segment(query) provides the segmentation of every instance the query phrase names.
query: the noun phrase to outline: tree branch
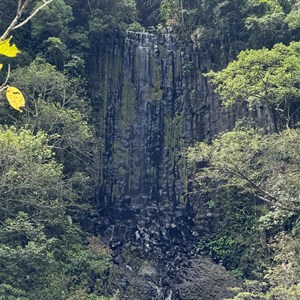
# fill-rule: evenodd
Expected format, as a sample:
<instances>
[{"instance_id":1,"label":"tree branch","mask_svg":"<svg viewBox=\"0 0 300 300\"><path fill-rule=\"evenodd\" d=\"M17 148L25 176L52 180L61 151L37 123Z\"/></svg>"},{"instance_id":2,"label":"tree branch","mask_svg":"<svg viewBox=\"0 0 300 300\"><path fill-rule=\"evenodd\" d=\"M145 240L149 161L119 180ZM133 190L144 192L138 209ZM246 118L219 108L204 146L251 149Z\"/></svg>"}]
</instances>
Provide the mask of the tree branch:
<instances>
[{"instance_id":1,"label":"tree branch","mask_svg":"<svg viewBox=\"0 0 300 300\"><path fill-rule=\"evenodd\" d=\"M43 4L30 13L28 17L23 21L19 23L20 20L30 0L25 0L22 4L22 0L18 0L18 6L15 18L13 20L6 30L2 35L0 38L0 42L2 39L2 41L6 39L12 31L21 27L28 23L38 12L53 1L54 0L43 0ZM5 81L0 87L0 92L6 89L8 80L9 80L10 74L11 68L10 70L10 65L8 65L8 70L7 75Z\"/></svg>"},{"instance_id":2,"label":"tree branch","mask_svg":"<svg viewBox=\"0 0 300 300\"><path fill-rule=\"evenodd\" d=\"M22 0L19 0L18 5L18 7L17 12L15 17L11 23L1 37L0 40L5 40L9 34L13 31L15 26L16 26L20 19L28 3L28 0L26 0L22 5Z\"/></svg>"},{"instance_id":3,"label":"tree branch","mask_svg":"<svg viewBox=\"0 0 300 300\"><path fill-rule=\"evenodd\" d=\"M241 173L239 169L233 170L227 167L227 171L234 175L244 179L245 180L257 190L258 191L248 191L257 197L261 200L281 209L286 211L293 212L299 212L300 210L295 208L291 208L284 206L279 203L277 198L273 196L267 191L258 185L253 181L245 175ZM265 197L261 195L261 194L265 195Z\"/></svg>"},{"instance_id":4,"label":"tree branch","mask_svg":"<svg viewBox=\"0 0 300 300\"><path fill-rule=\"evenodd\" d=\"M0 92L6 89L7 87L7 83L10 76L10 69L11 71L10 66L10 64L8 64L8 68L7 75L5 81L0 87Z\"/></svg>"},{"instance_id":5,"label":"tree branch","mask_svg":"<svg viewBox=\"0 0 300 300\"><path fill-rule=\"evenodd\" d=\"M25 0L24 4L23 2L22 4L22 0L19 0L18 3L18 7L17 12L15 17L11 23L3 34L0 38L0 40L5 40L13 30L17 29L23 26L29 22L38 12L53 1L54 0L43 0L43 4L41 5L32 12L30 14L24 21L20 22L20 20L28 4L28 1L30 0Z\"/></svg>"},{"instance_id":6,"label":"tree branch","mask_svg":"<svg viewBox=\"0 0 300 300\"><path fill-rule=\"evenodd\" d=\"M36 14L46 6L52 2L54 0L42 0L45 2L33 12L31 13L29 17L28 17L23 21L14 27L13 30L16 29L17 29L23 26L29 22Z\"/></svg>"}]
</instances>

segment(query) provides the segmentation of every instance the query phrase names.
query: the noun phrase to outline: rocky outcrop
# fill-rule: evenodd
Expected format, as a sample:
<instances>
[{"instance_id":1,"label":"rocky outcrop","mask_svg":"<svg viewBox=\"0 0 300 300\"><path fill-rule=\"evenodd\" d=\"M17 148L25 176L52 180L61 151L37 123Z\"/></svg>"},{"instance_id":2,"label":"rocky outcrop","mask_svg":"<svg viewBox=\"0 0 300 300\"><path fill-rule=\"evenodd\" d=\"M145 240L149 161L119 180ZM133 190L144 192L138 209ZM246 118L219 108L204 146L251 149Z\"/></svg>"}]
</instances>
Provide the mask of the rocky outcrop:
<instances>
[{"instance_id":1,"label":"rocky outcrop","mask_svg":"<svg viewBox=\"0 0 300 300\"><path fill-rule=\"evenodd\" d=\"M95 51L94 65L96 69L94 79L94 85L99 94L99 104L101 108L101 119L103 123L105 148L103 154L102 199L105 199L105 203L120 207L126 196L127 206L136 209L148 207L149 203L163 207L166 204L176 207L187 202L187 196L188 184L186 163L182 154L186 147L196 141L211 137L221 130L229 129L233 125L232 116L220 109L219 100L213 94L202 73L207 67L197 54L193 52L191 47L185 51L177 47L173 37L171 33L158 34L128 32L125 37L105 37Z\"/></svg>"},{"instance_id":2,"label":"rocky outcrop","mask_svg":"<svg viewBox=\"0 0 300 300\"><path fill-rule=\"evenodd\" d=\"M126 276L121 286L125 296L129 287L134 287L134 292L140 295L130 299L221 299L226 293L226 287L231 280L229 275L202 258L196 258L195 244L203 235L213 233L219 226L224 225L222 218L218 218L218 211L210 212L205 204L206 194L194 193L189 169L184 154L188 146L197 141L213 138L218 132L232 129L237 115L248 115L243 107L229 111L221 108L220 102L202 73L210 69L212 65L212 61L208 54L196 52L191 45L179 45L172 34L166 31L164 34L127 32L125 36L121 35L103 37L94 46L92 66L94 71L92 81L97 101L94 106L99 109L98 119L101 124L103 140L102 167L99 188L99 206L100 214L96 219L96 231L104 237L113 251L115 261ZM257 120L264 120L271 115L258 109L255 114L262 114ZM151 267L141 270L139 266L135 268L135 261L132 257L144 264ZM270 127L274 122L270 119ZM189 262L189 266L185 266L185 262Z\"/></svg>"},{"instance_id":3,"label":"rocky outcrop","mask_svg":"<svg viewBox=\"0 0 300 300\"><path fill-rule=\"evenodd\" d=\"M120 299L136 299L150 300L154 299L161 300L221 300L232 297L235 293L230 289L241 285L239 282L231 277L223 268L202 257L187 260L183 263L173 262L173 270L169 264L167 274L161 274L156 266L148 262L143 264L137 269L128 265L122 265L117 271L117 279L119 282L119 291Z\"/></svg>"}]
</instances>

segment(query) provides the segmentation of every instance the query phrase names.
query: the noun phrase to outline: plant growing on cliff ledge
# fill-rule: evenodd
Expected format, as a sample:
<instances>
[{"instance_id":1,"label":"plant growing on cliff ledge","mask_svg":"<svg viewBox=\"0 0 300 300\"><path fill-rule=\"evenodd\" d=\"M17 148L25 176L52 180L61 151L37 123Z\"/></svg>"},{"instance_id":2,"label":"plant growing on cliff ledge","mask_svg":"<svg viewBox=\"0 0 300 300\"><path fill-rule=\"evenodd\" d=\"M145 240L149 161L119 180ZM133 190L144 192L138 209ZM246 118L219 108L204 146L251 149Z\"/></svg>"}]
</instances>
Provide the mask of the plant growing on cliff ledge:
<instances>
[{"instance_id":1,"label":"plant growing on cliff ledge","mask_svg":"<svg viewBox=\"0 0 300 300\"><path fill-rule=\"evenodd\" d=\"M217 72L210 71L207 75L216 86L215 91L219 93L222 101L225 107L240 101L244 101L250 109L257 105L262 105L272 110L277 116L279 121L284 128L293 125L293 121L300 108L300 42L293 42L288 46L279 43L271 49L249 50L241 52L238 56L237 60L230 63L224 70Z\"/></svg>"}]
</instances>

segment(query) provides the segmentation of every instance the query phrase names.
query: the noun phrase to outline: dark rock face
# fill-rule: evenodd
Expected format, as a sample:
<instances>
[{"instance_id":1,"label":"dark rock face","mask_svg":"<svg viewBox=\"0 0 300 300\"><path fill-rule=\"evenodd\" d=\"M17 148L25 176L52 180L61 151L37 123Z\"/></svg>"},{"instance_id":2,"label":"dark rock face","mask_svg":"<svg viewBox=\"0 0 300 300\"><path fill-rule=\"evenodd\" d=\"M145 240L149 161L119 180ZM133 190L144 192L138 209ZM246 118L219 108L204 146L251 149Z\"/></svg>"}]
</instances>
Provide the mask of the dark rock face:
<instances>
[{"instance_id":1,"label":"dark rock face","mask_svg":"<svg viewBox=\"0 0 300 300\"><path fill-rule=\"evenodd\" d=\"M186 194L188 187L186 164L181 152L193 142L214 136L218 131L232 128L234 117L220 109L219 100L213 94L206 78L202 77L202 72L207 69L205 60L201 61L197 54L193 52L191 48L184 52L176 47L176 43L173 36L169 33L158 35L147 33L134 33L130 32L124 37L115 38L109 37L102 41L95 53L96 81L95 87L101 94L101 110L105 131L105 151L103 157L103 171L102 194L106 204L110 203L121 208L130 208L136 211L142 208L153 209L166 206L171 210L181 205L185 207L188 200Z\"/></svg>"},{"instance_id":2,"label":"dark rock face","mask_svg":"<svg viewBox=\"0 0 300 300\"><path fill-rule=\"evenodd\" d=\"M228 111L222 109L218 98L202 73L210 69L212 62L208 55L194 51L191 45L180 46L171 33L157 34L129 32L124 36L105 37L94 48L93 63L94 72L93 81L94 89L98 94L99 119L103 126L104 146L102 160L102 169L99 192L99 206L101 213L97 221L96 229L98 233L104 236L113 251L115 261L124 272L120 279L120 290L123 294L122 299L223 299L227 294L226 287L233 282L226 272L203 258L196 258L195 245L202 235L212 232L223 223L216 213L211 214L203 203L205 195L194 194L189 170L183 154L187 147L197 141L211 138L221 131L232 129L237 115L248 115L244 108ZM269 113L259 109L251 114L258 115L258 120L272 131L274 121Z\"/></svg>"},{"instance_id":3,"label":"dark rock face","mask_svg":"<svg viewBox=\"0 0 300 300\"><path fill-rule=\"evenodd\" d=\"M182 282L176 286L178 293L178 298L174 299L183 299L190 300L194 299L213 300L220 300L225 298L229 298L233 296L233 294L230 290L225 288L235 287L240 284L230 276L224 269L217 265L213 265L209 260L202 258L190 260L190 266L184 269L179 273L178 277L181 278Z\"/></svg>"},{"instance_id":4,"label":"dark rock face","mask_svg":"<svg viewBox=\"0 0 300 300\"><path fill-rule=\"evenodd\" d=\"M180 264L176 266L177 270L176 272L169 270L162 278L156 267L150 264L142 266L139 270L135 270L127 265L124 269L119 270L120 274L119 276L121 299L137 299L150 300L155 299L170 300L174 299L179 300L221 300L232 297L233 293L230 291L230 287L235 287L240 284L235 280L221 267L202 257L187 260L184 265Z\"/></svg>"}]
</instances>

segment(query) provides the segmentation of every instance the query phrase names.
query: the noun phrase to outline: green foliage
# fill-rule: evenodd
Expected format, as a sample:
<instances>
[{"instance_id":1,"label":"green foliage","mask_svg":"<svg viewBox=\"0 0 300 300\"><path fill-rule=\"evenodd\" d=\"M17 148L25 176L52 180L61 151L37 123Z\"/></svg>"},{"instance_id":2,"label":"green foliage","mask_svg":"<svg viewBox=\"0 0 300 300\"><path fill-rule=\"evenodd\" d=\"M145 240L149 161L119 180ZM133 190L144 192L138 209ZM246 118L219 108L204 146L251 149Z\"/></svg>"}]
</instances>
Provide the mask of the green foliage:
<instances>
[{"instance_id":1,"label":"green foliage","mask_svg":"<svg viewBox=\"0 0 300 300\"><path fill-rule=\"evenodd\" d=\"M144 30L143 26L155 26L162 21L187 38L191 34L195 46L207 52L218 67L227 63L242 49L251 48L272 47L274 43L282 41L287 44L291 39L299 40L299 1L261 0L186 0L118 0L55 0L50 7L46 8L19 37L27 57L38 57L34 63L13 73L14 81L24 92L28 101L25 115L18 117L2 109L2 124L15 124L13 128L0 128L1 175L0 244L0 299L47 300L63 300L108 299L113 292L114 284L111 275L110 254L100 241L83 233L74 224L82 212L78 203L86 203L92 185L91 174L95 173L92 163L95 142L93 129L88 122L90 111L83 80L78 77L86 74L90 48L99 46L99 38L123 30ZM212 200L206 203L211 211L223 205L226 228L204 243L201 250L209 251L213 258L239 276L252 276L255 271L266 269L264 280L271 286L268 291L257 284L255 289L245 289L235 299L296 299L298 291L296 284L299 280L298 241L294 223L297 217L299 204L299 129L293 129L265 137L260 131L245 128L222 134L212 144L200 143L190 154L193 161L201 164L203 168L198 175L200 185L212 193ZM245 101L250 109L261 104L276 112L283 126L294 126L298 107L299 45L295 42L289 46L278 45L271 50L246 51L224 71L211 74L219 88L224 104ZM0 4L0 27L4 29L11 20L17 4L4 0ZM273 257L273 264L266 265L266 251ZM183 70L187 75L193 66L187 63ZM263 207L260 201L269 202L272 206ZM282 231L292 227L291 233ZM25 65L21 56L19 64Z\"/></svg>"},{"instance_id":2,"label":"green foliage","mask_svg":"<svg viewBox=\"0 0 300 300\"><path fill-rule=\"evenodd\" d=\"M197 174L197 178L203 188L211 189L238 188L257 197L261 200L271 204L284 210L297 212L300 198L299 174L298 169L300 163L298 154L300 133L299 129L292 129L286 130L277 134L264 135L260 132L250 128L250 129L235 130L231 132L223 133L210 144L203 142L190 149L189 155L189 159L202 164L203 166Z\"/></svg>"},{"instance_id":3,"label":"green foliage","mask_svg":"<svg viewBox=\"0 0 300 300\"><path fill-rule=\"evenodd\" d=\"M159 20L159 16L160 10L159 11L161 0L136 0L136 6L138 14L138 18L142 25L147 27L150 26L154 26L158 24Z\"/></svg>"},{"instance_id":4,"label":"green foliage","mask_svg":"<svg viewBox=\"0 0 300 300\"><path fill-rule=\"evenodd\" d=\"M293 40L299 40L299 1L288 0L284 1L277 0L271 1L251 0L235 1L221 0L223 1L209 0L189 0L185 1L175 0L162 0L160 7L160 17L164 24L171 27L182 37L191 37L195 47L208 52L218 66L234 59L239 51L249 48L257 49L263 47L271 47L276 43L287 43Z\"/></svg>"},{"instance_id":5,"label":"green foliage","mask_svg":"<svg viewBox=\"0 0 300 300\"><path fill-rule=\"evenodd\" d=\"M168 19L170 24L171 20L174 22L179 22L180 18L178 14L179 14L180 6L180 1L176 0L163 0L161 3L161 18L166 22L168 22Z\"/></svg>"},{"instance_id":6,"label":"green foliage","mask_svg":"<svg viewBox=\"0 0 300 300\"><path fill-rule=\"evenodd\" d=\"M266 254L260 243L260 232L258 228L258 224L260 213L253 204L253 199L246 194L241 192L237 189L230 189L232 190L219 191L216 193L212 192L211 197L214 197L215 206L211 209L222 209L222 221L227 225L219 229L216 234L211 234L207 239L202 239L197 246L197 250L210 256L215 262L220 263L235 276L242 278L253 277L257 273L262 271L266 264Z\"/></svg>"},{"instance_id":7,"label":"green foliage","mask_svg":"<svg viewBox=\"0 0 300 300\"><path fill-rule=\"evenodd\" d=\"M289 12L286 16L285 21L288 25L289 29L295 32L297 30L300 28L299 16L300 14L300 3L299 1L295 1L295 3L291 8Z\"/></svg>"},{"instance_id":8,"label":"green foliage","mask_svg":"<svg viewBox=\"0 0 300 300\"><path fill-rule=\"evenodd\" d=\"M107 275L105 275L110 268L109 253L107 249L94 237L88 238L88 246L82 246L82 238L78 230L74 226L65 224L61 221L59 231L49 230L48 224L43 225L40 221L35 220L29 221L29 215L21 212L14 218L6 219L0 230L0 264L1 268L0 273L2 295L5 295L6 299L16 299L12 297L22 296L26 299L36 300L41 299L50 300L54 298L61 300L73 299L72 296L80 291L81 298L74 299L90 299L88 291L93 288L94 292L91 296L92 300L105 293L111 292L106 286Z\"/></svg>"},{"instance_id":9,"label":"green foliage","mask_svg":"<svg viewBox=\"0 0 300 300\"><path fill-rule=\"evenodd\" d=\"M23 124L27 124L33 131L42 130L51 136L51 144L55 146L55 150L58 160L65 165L65 172L78 171L85 171L90 162L91 156L91 144L93 141L92 128L87 122L89 110L87 100L84 89L84 82L79 78L73 78L62 73L56 70L54 66L33 62L30 66L17 70L13 75L14 82L22 88L26 97L29 101L26 114L23 118Z\"/></svg>"},{"instance_id":10,"label":"green foliage","mask_svg":"<svg viewBox=\"0 0 300 300\"><path fill-rule=\"evenodd\" d=\"M299 1L284 1L276 0L270 1L250 0L248 6L249 6L247 18L245 20L245 24L246 28L250 34L250 40L252 45L256 48L264 46L271 47L276 43L282 42L287 43L292 40L298 40L299 20Z\"/></svg>"},{"instance_id":11,"label":"green foliage","mask_svg":"<svg viewBox=\"0 0 300 300\"><path fill-rule=\"evenodd\" d=\"M44 133L38 132L34 135L28 129L2 128L0 130L1 176L0 247L0 278L2 295L3 299L43 299L47 300L56 299L68 299L75 289L83 289L88 296L88 290L92 288L96 296L111 292L106 285L110 267L109 252L97 238L87 237L88 246L83 246L83 241L86 236L68 221L67 210L68 206L74 206L74 202L79 196L68 180L64 179L62 166L55 161L53 147L49 146L49 137Z\"/></svg>"},{"instance_id":12,"label":"green foliage","mask_svg":"<svg viewBox=\"0 0 300 300\"><path fill-rule=\"evenodd\" d=\"M69 53L68 52L66 46L59 38L54 37L50 37L42 44L44 44L45 50L45 57L49 63L50 63L55 66L56 66L57 69L62 71L64 69L64 65Z\"/></svg>"},{"instance_id":13,"label":"green foliage","mask_svg":"<svg viewBox=\"0 0 300 300\"><path fill-rule=\"evenodd\" d=\"M45 40L51 37L56 37L62 39L60 40L65 40L68 32L68 26L73 19L72 9L71 6L67 5L64 0L55 0L50 5L45 7L40 13L39 17L32 20L32 28L31 33L32 37L37 38L40 42Z\"/></svg>"},{"instance_id":14,"label":"green foliage","mask_svg":"<svg viewBox=\"0 0 300 300\"><path fill-rule=\"evenodd\" d=\"M89 25L91 34L95 37L101 35L105 33L111 33L116 31L120 29L126 29L129 24L133 23L136 19L136 4L134 0L111 0L109 1L105 0L101 0L103 1L92 2L91 7L92 8L91 15L89 21Z\"/></svg>"},{"instance_id":15,"label":"green foliage","mask_svg":"<svg viewBox=\"0 0 300 300\"><path fill-rule=\"evenodd\" d=\"M14 19L16 11L17 11L17 3L16 1L4 0L0 2L0 27L2 30L8 27L12 20ZM3 31L1 34L2 35Z\"/></svg>"},{"instance_id":16,"label":"green foliage","mask_svg":"<svg viewBox=\"0 0 300 300\"><path fill-rule=\"evenodd\" d=\"M273 47L274 43L282 41L287 44L293 39L299 40L299 1L251 0L242 2L240 7L235 1L197 1L202 9L194 12L192 40L195 46L210 53L218 68L225 61L232 60L239 49L269 47L258 50L247 50L242 52L222 71L209 73L210 80L215 86L224 106L237 105L246 105L249 110L263 108L274 114L279 129L288 129L277 133L266 135L260 130L239 125L231 132L222 133L211 142L202 142L189 150L189 159L198 166L196 178L201 190L207 191L210 198L217 205L209 209L222 209L225 227L199 244L200 252L210 254L212 258L221 263L236 275L248 278L261 278L263 285L255 283L242 289L234 299L299 299L299 240L296 231L299 214L300 185L299 168L299 130L296 125L299 115L299 42L293 42L288 45L278 44ZM223 58L222 53L228 55Z\"/></svg>"},{"instance_id":17,"label":"green foliage","mask_svg":"<svg viewBox=\"0 0 300 300\"><path fill-rule=\"evenodd\" d=\"M84 232L76 225L77 221L84 213L93 188L91 173L95 172L92 167L93 143L93 129L88 122L90 110L85 88L86 82L79 77L85 72L85 60L90 47L86 20L80 26L71 24L73 20L72 8L68 4L73 1L54 0L52 6L46 7L40 14L40 18L33 19L30 27L26 28L20 40L27 44L28 51L25 56L37 56L36 61L29 66L16 70L12 77L17 86L24 90L27 102L24 115L16 117L5 109L1 109L0 146L1 161L0 176L1 180L0 195L0 299L23 300L53 299L64 300L92 300L116 299L117 295L112 296L114 292L114 279L111 274L110 252L99 239ZM1 1L0 8L2 29L11 22L18 2ZM120 6L121 11L126 5L132 7L134 1L125 1ZM25 15L38 1L29 1ZM126 22L129 10L125 10L122 19ZM98 5L100 1L89 1L89 4Z\"/></svg>"},{"instance_id":18,"label":"green foliage","mask_svg":"<svg viewBox=\"0 0 300 300\"><path fill-rule=\"evenodd\" d=\"M272 261L267 267L264 273L264 278L260 281L245 281L245 287L231 300L247 300L245 299L253 300L257 299L270 300L287 300L291 299L298 300L300 295L299 282L300 277L299 262L299 246L298 225L296 225L291 232L281 232L272 238L269 244L270 249L272 253Z\"/></svg>"},{"instance_id":19,"label":"green foliage","mask_svg":"<svg viewBox=\"0 0 300 300\"><path fill-rule=\"evenodd\" d=\"M184 1L184 10L183 12L185 19L184 31L188 30L191 36L194 46L204 51L208 51L216 64L222 64L230 59L233 59L238 52L246 47L249 36L245 26L244 19L246 18L248 10L248 1L244 0L240 1L226 1L228 0L216 1L199 0L195 1L188 1L187 5Z\"/></svg>"},{"instance_id":20,"label":"green foliage","mask_svg":"<svg viewBox=\"0 0 300 300\"><path fill-rule=\"evenodd\" d=\"M136 32L143 31L146 29L140 24L141 23L135 22L131 24L127 27L128 30Z\"/></svg>"},{"instance_id":21,"label":"green foliage","mask_svg":"<svg viewBox=\"0 0 300 300\"><path fill-rule=\"evenodd\" d=\"M263 229L264 230L269 230L281 228L282 230L286 224L287 220L288 220L293 217L293 213L288 211L282 211L281 209L275 208L274 210L270 211L269 211L260 217L259 222L259 227Z\"/></svg>"},{"instance_id":22,"label":"green foliage","mask_svg":"<svg viewBox=\"0 0 300 300\"><path fill-rule=\"evenodd\" d=\"M210 143L203 142L190 149L189 156L190 161L201 166L196 177L202 190L206 189L214 200L217 199L224 211L225 216L226 228L202 245L202 251L209 252L216 261L221 261L225 266L236 274L252 278L261 278L269 288L261 288L255 283L255 289L244 289L233 299L297 299L299 295L298 285L300 278L299 246L298 227L300 190L299 165L299 129L290 129L267 135L258 130L246 127L237 127L231 132L223 133Z\"/></svg>"},{"instance_id":23,"label":"green foliage","mask_svg":"<svg viewBox=\"0 0 300 300\"><path fill-rule=\"evenodd\" d=\"M264 46L272 46L276 43L283 41L287 41L290 36L287 23L285 21L287 15L283 5L280 3L289 2L287 1L279 1L275 0L269 1L253 0L249 0L249 14L245 20L245 24L247 29L250 33L251 38L251 42L259 47Z\"/></svg>"},{"instance_id":24,"label":"green foliage","mask_svg":"<svg viewBox=\"0 0 300 300\"><path fill-rule=\"evenodd\" d=\"M208 75L213 83L217 85L216 90L220 95L224 105L229 105L238 102L244 101L250 109L257 104L261 104L273 110L278 116L283 126L290 126L298 110L300 95L299 85L300 71L300 46L299 42L294 42L287 46L280 44L275 45L273 49L249 50L241 52L238 56L237 60L232 62L223 70L219 72L210 72Z\"/></svg>"},{"instance_id":25,"label":"green foliage","mask_svg":"<svg viewBox=\"0 0 300 300\"><path fill-rule=\"evenodd\" d=\"M62 210L63 202L74 201L74 195L62 181L62 167L56 163L53 157L53 151L48 145L48 138L44 133L40 132L33 136L29 130L23 129L18 131L14 128L0 128L0 142L1 164L0 175L2 179L2 183L0 191L1 197L1 213L2 218L12 215L21 210L29 212L37 218L42 218L45 220L52 219L53 214L57 213Z\"/></svg>"},{"instance_id":26,"label":"green foliage","mask_svg":"<svg viewBox=\"0 0 300 300\"><path fill-rule=\"evenodd\" d=\"M254 287L255 291L242 291L237 294L234 298L226 299L227 300L298 300L300 295L300 289L297 285L289 287L280 287L280 286L269 289L271 290L265 291L260 291L257 289L261 286L255 282L254 283Z\"/></svg>"},{"instance_id":27,"label":"green foliage","mask_svg":"<svg viewBox=\"0 0 300 300\"><path fill-rule=\"evenodd\" d=\"M226 259L230 255L230 251L232 251L232 247L234 244L234 240L229 237L225 235L224 235L209 243L209 246L211 249L215 254L217 256L221 258Z\"/></svg>"},{"instance_id":28,"label":"green foliage","mask_svg":"<svg viewBox=\"0 0 300 300\"><path fill-rule=\"evenodd\" d=\"M4 224L1 229L0 259L1 269L1 282L7 284L25 292L29 292L30 287L42 289L45 278L40 275L53 270L53 257L51 254L51 248L53 247L54 239L52 238L47 239L44 233L44 229L42 225L36 225L27 220L28 216L21 212L15 219L6 219Z\"/></svg>"}]
</instances>

